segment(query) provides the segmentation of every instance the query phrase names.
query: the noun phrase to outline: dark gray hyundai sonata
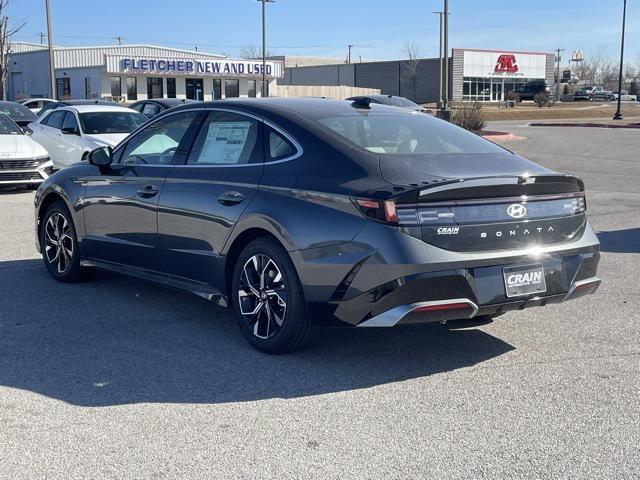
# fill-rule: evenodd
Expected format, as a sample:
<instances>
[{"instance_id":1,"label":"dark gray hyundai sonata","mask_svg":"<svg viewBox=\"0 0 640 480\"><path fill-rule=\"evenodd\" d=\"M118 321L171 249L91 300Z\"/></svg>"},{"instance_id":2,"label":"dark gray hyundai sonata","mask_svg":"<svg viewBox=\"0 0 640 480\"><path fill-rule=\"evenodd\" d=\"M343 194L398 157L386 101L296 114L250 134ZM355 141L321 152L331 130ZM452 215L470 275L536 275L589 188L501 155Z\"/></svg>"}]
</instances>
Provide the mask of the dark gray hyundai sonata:
<instances>
[{"instance_id":1,"label":"dark gray hyundai sonata","mask_svg":"<svg viewBox=\"0 0 640 480\"><path fill-rule=\"evenodd\" d=\"M94 150L87 161L59 171L41 185L35 199L37 242L48 271L57 280L73 283L94 267L125 273L189 291L234 310L241 330L252 346L269 353L290 352L303 346L315 325L375 327L465 319L485 320L513 310L567 301L594 292L601 282L596 275L600 244L585 215L586 207L584 184L580 179L544 168L460 128L426 115L371 103L308 99L235 100L184 105L165 112L133 133L117 147Z\"/></svg>"}]
</instances>

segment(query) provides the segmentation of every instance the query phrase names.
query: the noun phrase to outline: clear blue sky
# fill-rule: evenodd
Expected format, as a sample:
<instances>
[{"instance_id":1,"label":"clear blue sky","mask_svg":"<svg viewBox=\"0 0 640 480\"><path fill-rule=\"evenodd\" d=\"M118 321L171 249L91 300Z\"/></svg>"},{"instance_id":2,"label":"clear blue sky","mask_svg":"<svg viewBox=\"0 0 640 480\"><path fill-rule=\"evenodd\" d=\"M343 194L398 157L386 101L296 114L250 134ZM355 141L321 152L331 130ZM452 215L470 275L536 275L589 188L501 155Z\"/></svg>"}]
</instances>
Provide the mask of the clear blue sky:
<instances>
[{"instance_id":1,"label":"clear blue sky","mask_svg":"<svg viewBox=\"0 0 640 480\"><path fill-rule=\"evenodd\" d=\"M116 35L122 36L125 43L151 43L190 49L197 45L200 50L237 56L242 46L260 44L260 4L254 0L52 0L54 45L114 44ZM430 12L443 8L441 0L278 0L268 6L268 49L272 54L346 56L347 44L355 45L352 54L355 59L391 59L404 57L403 47L409 40L418 43L423 56L438 56L438 18ZM551 51L557 48L581 49L586 53L603 47L614 57L619 50L622 0L450 0L450 47L514 50ZM44 0L13 0L8 13L14 19L28 22L16 39L39 42L38 32L46 32ZM629 0L627 19L627 60L635 62L640 54L640 0Z\"/></svg>"}]
</instances>

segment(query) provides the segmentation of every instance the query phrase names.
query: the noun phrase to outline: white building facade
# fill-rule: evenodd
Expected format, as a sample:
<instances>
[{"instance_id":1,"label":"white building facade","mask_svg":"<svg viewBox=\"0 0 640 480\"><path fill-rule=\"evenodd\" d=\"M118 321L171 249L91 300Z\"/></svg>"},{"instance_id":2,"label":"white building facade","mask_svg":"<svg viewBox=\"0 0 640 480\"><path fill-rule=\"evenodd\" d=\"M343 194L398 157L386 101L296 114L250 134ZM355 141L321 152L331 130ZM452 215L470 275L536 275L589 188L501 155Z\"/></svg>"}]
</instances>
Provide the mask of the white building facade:
<instances>
[{"instance_id":1,"label":"white building facade","mask_svg":"<svg viewBox=\"0 0 640 480\"><path fill-rule=\"evenodd\" d=\"M56 99L102 99L129 102L151 98L180 98L198 100L207 100L236 97L262 97L262 61L254 59L230 59L225 56L200 52L147 45L119 45L103 47L55 47L54 52L56 87ZM51 97L49 73L49 54L46 45L15 44L9 63L6 89L8 100L15 100L28 97ZM268 90L283 75L283 62L269 59L264 67Z\"/></svg>"},{"instance_id":2,"label":"white building facade","mask_svg":"<svg viewBox=\"0 0 640 480\"><path fill-rule=\"evenodd\" d=\"M488 102L499 102L506 99L506 94L532 81L546 81L551 85L554 81L554 55L550 53L468 49L452 49L452 99L456 100Z\"/></svg>"}]
</instances>

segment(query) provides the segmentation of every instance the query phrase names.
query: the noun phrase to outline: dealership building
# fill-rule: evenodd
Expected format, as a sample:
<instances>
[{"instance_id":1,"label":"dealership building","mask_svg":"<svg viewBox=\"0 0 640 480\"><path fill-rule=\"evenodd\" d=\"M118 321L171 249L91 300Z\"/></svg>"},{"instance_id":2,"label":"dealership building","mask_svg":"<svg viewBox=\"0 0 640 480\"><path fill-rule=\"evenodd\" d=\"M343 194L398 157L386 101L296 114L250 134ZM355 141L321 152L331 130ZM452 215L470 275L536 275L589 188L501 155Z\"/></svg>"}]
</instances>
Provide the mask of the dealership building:
<instances>
[{"instance_id":1,"label":"dealership building","mask_svg":"<svg viewBox=\"0 0 640 480\"><path fill-rule=\"evenodd\" d=\"M499 102L504 100L507 93L531 81L538 80L545 80L551 84L554 80L554 54L541 52L523 52L496 50L453 49L449 60L449 97L455 101ZM386 61L285 68L284 77L278 80L278 85L343 85L357 87L378 88L385 94L402 96L420 103L438 102L439 96L440 58L425 58L427 59Z\"/></svg>"},{"instance_id":2,"label":"dealership building","mask_svg":"<svg viewBox=\"0 0 640 480\"><path fill-rule=\"evenodd\" d=\"M54 54L56 99L103 99L127 102L152 98L181 98L199 100L208 100L235 97L260 97L263 74L261 61L254 59L231 59L225 56L194 51L147 45L116 45L118 46L54 47ZM7 98L13 100L28 97L51 97L49 66L49 53L46 45L16 43L12 46L6 83ZM267 90L284 72L283 61L269 60L265 66L265 77L267 81Z\"/></svg>"}]
</instances>

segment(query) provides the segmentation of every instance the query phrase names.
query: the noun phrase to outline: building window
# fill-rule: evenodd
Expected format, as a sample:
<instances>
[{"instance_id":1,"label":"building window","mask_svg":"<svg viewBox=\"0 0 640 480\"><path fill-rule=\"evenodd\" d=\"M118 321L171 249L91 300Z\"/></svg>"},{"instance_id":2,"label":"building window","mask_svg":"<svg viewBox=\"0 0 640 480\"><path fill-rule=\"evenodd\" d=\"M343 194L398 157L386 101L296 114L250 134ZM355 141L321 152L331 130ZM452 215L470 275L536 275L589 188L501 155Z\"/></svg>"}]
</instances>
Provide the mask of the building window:
<instances>
[{"instance_id":1,"label":"building window","mask_svg":"<svg viewBox=\"0 0 640 480\"><path fill-rule=\"evenodd\" d=\"M56 78L56 93L57 99L62 100L68 99L71 97L70 82L70 78L66 77L61 78Z\"/></svg>"},{"instance_id":2,"label":"building window","mask_svg":"<svg viewBox=\"0 0 640 480\"><path fill-rule=\"evenodd\" d=\"M527 78L492 78L470 77L463 77L463 95L462 99L465 101L496 102L506 100L508 92L514 91L535 79Z\"/></svg>"},{"instance_id":3,"label":"building window","mask_svg":"<svg viewBox=\"0 0 640 480\"><path fill-rule=\"evenodd\" d=\"M186 98L188 99L202 101L203 99L204 88L203 85L203 79L193 78L187 78L185 81Z\"/></svg>"},{"instance_id":4,"label":"building window","mask_svg":"<svg viewBox=\"0 0 640 480\"><path fill-rule=\"evenodd\" d=\"M110 76L111 90L111 96L114 97L120 97L122 92L121 87L121 77L117 76L112 76L111 78Z\"/></svg>"},{"instance_id":5,"label":"building window","mask_svg":"<svg viewBox=\"0 0 640 480\"><path fill-rule=\"evenodd\" d=\"M174 78L168 78L166 79L167 85L167 98L176 98L176 79Z\"/></svg>"},{"instance_id":6,"label":"building window","mask_svg":"<svg viewBox=\"0 0 640 480\"><path fill-rule=\"evenodd\" d=\"M127 77L126 81L127 85L127 99L130 100L137 100L137 79L134 77Z\"/></svg>"},{"instance_id":7,"label":"building window","mask_svg":"<svg viewBox=\"0 0 640 480\"><path fill-rule=\"evenodd\" d=\"M256 81L254 80L249 80L248 83L248 97L253 98L257 97L256 96Z\"/></svg>"},{"instance_id":8,"label":"building window","mask_svg":"<svg viewBox=\"0 0 640 480\"><path fill-rule=\"evenodd\" d=\"M228 80L225 80L225 98L239 97L239 80L237 79L232 79Z\"/></svg>"},{"instance_id":9,"label":"building window","mask_svg":"<svg viewBox=\"0 0 640 480\"><path fill-rule=\"evenodd\" d=\"M149 99L158 98L163 98L163 79L160 77L147 77L147 96Z\"/></svg>"},{"instance_id":10,"label":"building window","mask_svg":"<svg viewBox=\"0 0 640 480\"><path fill-rule=\"evenodd\" d=\"M221 99L222 97L222 92L221 79L213 79L213 81L212 100Z\"/></svg>"},{"instance_id":11,"label":"building window","mask_svg":"<svg viewBox=\"0 0 640 480\"><path fill-rule=\"evenodd\" d=\"M84 81L85 85L85 99L89 99L93 98L93 95L91 87L91 78L89 77L85 77Z\"/></svg>"}]
</instances>

